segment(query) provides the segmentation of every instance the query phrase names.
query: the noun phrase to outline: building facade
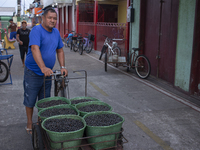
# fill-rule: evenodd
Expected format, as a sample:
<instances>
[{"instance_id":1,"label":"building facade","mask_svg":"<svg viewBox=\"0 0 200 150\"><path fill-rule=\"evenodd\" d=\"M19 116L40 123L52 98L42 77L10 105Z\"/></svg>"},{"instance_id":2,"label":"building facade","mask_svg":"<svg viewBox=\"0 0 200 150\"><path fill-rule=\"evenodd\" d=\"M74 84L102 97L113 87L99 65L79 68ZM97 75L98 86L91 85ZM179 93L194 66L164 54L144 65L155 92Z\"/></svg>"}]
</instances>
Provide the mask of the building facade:
<instances>
[{"instance_id":1,"label":"building facade","mask_svg":"<svg viewBox=\"0 0 200 150\"><path fill-rule=\"evenodd\" d=\"M135 10L135 20L130 26L130 47L139 47L142 49L141 53L145 54L149 59L151 63L152 69L151 75L164 80L175 86L177 88L185 92L190 94L195 95L199 98L200 94L200 46L198 41L200 40L199 36L200 28L199 24L200 10L200 0L141 0L133 1L129 1Z\"/></svg>"}]
</instances>

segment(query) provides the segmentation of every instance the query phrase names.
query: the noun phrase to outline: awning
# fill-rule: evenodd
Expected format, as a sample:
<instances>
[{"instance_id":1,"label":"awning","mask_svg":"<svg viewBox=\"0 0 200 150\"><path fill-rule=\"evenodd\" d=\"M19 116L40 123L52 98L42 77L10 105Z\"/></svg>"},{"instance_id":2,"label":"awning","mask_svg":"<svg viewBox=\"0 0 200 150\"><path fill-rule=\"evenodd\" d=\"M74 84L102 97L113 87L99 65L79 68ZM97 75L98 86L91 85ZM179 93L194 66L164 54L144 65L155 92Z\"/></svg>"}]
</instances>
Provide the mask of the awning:
<instances>
[{"instance_id":1,"label":"awning","mask_svg":"<svg viewBox=\"0 0 200 150\"><path fill-rule=\"evenodd\" d=\"M53 4L55 5L56 3L59 4L72 4L73 2L73 0L43 0L43 4L41 4L45 7Z\"/></svg>"},{"instance_id":2,"label":"awning","mask_svg":"<svg viewBox=\"0 0 200 150\"><path fill-rule=\"evenodd\" d=\"M0 16L13 16L13 12L0 12Z\"/></svg>"}]
</instances>

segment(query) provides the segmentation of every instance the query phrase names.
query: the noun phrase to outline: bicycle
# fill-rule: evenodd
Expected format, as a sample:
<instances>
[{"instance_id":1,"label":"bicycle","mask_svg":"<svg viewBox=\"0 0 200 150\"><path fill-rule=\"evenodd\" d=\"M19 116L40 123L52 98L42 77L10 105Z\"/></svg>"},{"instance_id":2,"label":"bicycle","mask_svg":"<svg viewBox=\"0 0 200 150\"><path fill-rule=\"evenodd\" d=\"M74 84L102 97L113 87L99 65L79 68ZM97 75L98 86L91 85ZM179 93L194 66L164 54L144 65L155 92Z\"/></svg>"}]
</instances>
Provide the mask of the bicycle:
<instances>
[{"instance_id":1,"label":"bicycle","mask_svg":"<svg viewBox=\"0 0 200 150\"><path fill-rule=\"evenodd\" d=\"M4 62L0 60L0 82L4 82L8 79L9 71L8 67Z\"/></svg>"},{"instance_id":2,"label":"bicycle","mask_svg":"<svg viewBox=\"0 0 200 150\"><path fill-rule=\"evenodd\" d=\"M83 72L86 74L82 77L72 77L70 78L67 76L62 75L60 70L55 70L52 72L54 73L50 75L53 76L53 79L46 79L44 76L44 84L46 80L54 80L54 96L66 97L66 98L70 99L69 93L69 89L68 84L70 79L83 79L84 77L85 81L85 96L87 96L87 72L85 70L81 70L73 71L73 73L79 72ZM45 90L44 91L44 98L45 96ZM43 88L45 89L45 87Z\"/></svg>"},{"instance_id":3,"label":"bicycle","mask_svg":"<svg viewBox=\"0 0 200 150\"><path fill-rule=\"evenodd\" d=\"M77 33L77 36L75 41L74 39L73 48L74 52L77 52L79 50L79 46L81 43L81 39L84 38L80 36L83 34Z\"/></svg>"},{"instance_id":4,"label":"bicycle","mask_svg":"<svg viewBox=\"0 0 200 150\"><path fill-rule=\"evenodd\" d=\"M72 41L73 33L74 32L76 31L70 31L67 29L65 29L69 31L69 33L64 35L65 45L65 47L70 47L71 41Z\"/></svg>"},{"instance_id":5,"label":"bicycle","mask_svg":"<svg viewBox=\"0 0 200 150\"><path fill-rule=\"evenodd\" d=\"M105 54L105 71L107 71L107 63L111 63L115 64L115 65L117 68L119 64L118 61L118 57L121 56L121 49L116 45L118 45L116 41L115 43L113 40L124 40L122 39L112 39L107 37L109 36L104 35L102 36L106 37L105 42L104 40L104 45L103 45L99 59L100 61L104 52ZM112 40L112 44L113 45L108 44L111 43Z\"/></svg>"},{"instance_id":6,"label":"bicycle","mask_svg":"<svg viewBox=\"0 0 200 150\"><path fill-rule=\"evenodd\" d=\"M69 98L69 91L68 84L69 80L67 76L61 75L61 71L59 70L55 70L53 74L52 75L54 78L54 94L55 96L59 96ZM66 91L67 88L67 93Z\"/></svg>"},{"instance_id":7,"label":"bicycle","mask_svg":"<svg viewBox=\"0 0 200 150\"><path fill-rule=\"evenodd\" d=\"M151 69L150 61L148 59L145 55L139 55L135 52L137 52L141 49L139 48L132 48L133 52L130 54L130 58L128 53L127 66L127 72L130 71L131 68L134 68L136 72L136 73L140 78L145 79L150 75Z\"/></svg>"},{"instance_id":8,"label":"bicycle","mask_svg":"<svg viewBox=\"0 0 200 150\"><path fill-rule=\"evenodd\" d=\"M86 33L85 34L89 35L84 37L86 38L82 38L84 39L83 44L84 42L83 46L83 50L87 51L86 52L86 53L90 53L92 51L93 47L93 42L95 38L94 35Z\"/></svg>"}]
</instances>

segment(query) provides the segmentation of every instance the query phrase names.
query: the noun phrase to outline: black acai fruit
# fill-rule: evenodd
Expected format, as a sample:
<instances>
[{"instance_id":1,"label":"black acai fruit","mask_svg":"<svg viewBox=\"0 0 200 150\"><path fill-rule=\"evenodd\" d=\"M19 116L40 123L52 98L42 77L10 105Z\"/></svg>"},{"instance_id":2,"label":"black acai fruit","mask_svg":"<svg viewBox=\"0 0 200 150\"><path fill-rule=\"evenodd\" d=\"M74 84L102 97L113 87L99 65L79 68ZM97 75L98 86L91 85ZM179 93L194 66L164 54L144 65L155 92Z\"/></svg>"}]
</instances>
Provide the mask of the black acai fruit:
<instances>
[{"instance_id":1,"label":"black acai fruit","mask_svg":"<svg viewBox=\"0 0 200 150\"><path fill-rule=\"evenodd\" d=\"M88 105L81 107L80 107L77 109L84 112L88 112L101 111L108 111L111 109L107 106L103 105L91 104L92 105Z\"/></svg>"},{"instance_id":2,"label":"black acai fruit","mask_svg":"<svg viewBox=\"0 0 200 150\"><path fill-rule=\"evenodd\" d=\"M41 112L40 116L43 117L49 117L57 115L65 115L69 114L76 115L78 114L74 109L70 108L55 108L51 109L48 109L42 112Z\"/></svg>"},{"instance_id":3,"label":"black acai fruit","mask_svg":"<svg viewBox=\"0 0 200 150\"><path fill-rule=\"evenodd\" d=\"M90 99L80 99L78 100L72 100L71 103L73 105L84 102L94 101Z\"/></svg>"},{"instance_id":4,"label":"black acai fruit","mask_svg":"<svg viewBox=\"0 0 200 150\"><path fill-rule=\"evenodd\" d=\"M84 126L83 122L79 120L75 119L67 118L63 118L65 119L49 119L45 121L44 126L47 129L51 131L58 132L69 132L78 130L83 128Z\"/></svg>"},{"instance_id":5,"label":"black acai fruit","mask_svg":"<svg viewBox=\"0 0 200 150\"><path fill-rule=\"evenodd\" d=\"M122 118L115 114L102 114L98 115L91 115L85 118L86 124L90 126L108 126L116 124L122 121Z\"/></svg>"},{"instance_id":6,"label":"black acai fruit","mask_svg":"<svg viewBox=\"0 0 200 150\"><path fill-rule=\"evenodd\" d=\"M38 103L38 105L36 105L40 108L45 108L57 105L65 104L69 104L65 101L59 100L50 100L52 101L41 102L43 103Z\"/></svg>"}]
</instances>

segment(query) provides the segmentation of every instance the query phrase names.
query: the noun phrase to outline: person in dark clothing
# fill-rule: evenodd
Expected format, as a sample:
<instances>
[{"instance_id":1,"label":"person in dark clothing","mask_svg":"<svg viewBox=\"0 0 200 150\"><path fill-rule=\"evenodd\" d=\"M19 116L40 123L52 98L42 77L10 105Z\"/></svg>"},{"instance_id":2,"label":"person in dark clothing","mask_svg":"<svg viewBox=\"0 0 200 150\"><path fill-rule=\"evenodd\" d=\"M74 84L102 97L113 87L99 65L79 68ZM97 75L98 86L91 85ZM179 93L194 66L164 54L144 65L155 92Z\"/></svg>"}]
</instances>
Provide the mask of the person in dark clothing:
<instances>
[{"instance_id":1,"label":"person in dark clothing","mask_svg":"<svg viewBox=\"0 0 200 150\"><path fill-rule=\"evenodd\" d=\"M28 50L29 40L29 36L30 30L26 28L27 24L27 23L24 19L22 22L22 28L17 30L17 36L16 38L19 44L20 54L23 66L23 68L25 64L24 63L25 54L27 54Z\"/></svg>"}]
</instances>

